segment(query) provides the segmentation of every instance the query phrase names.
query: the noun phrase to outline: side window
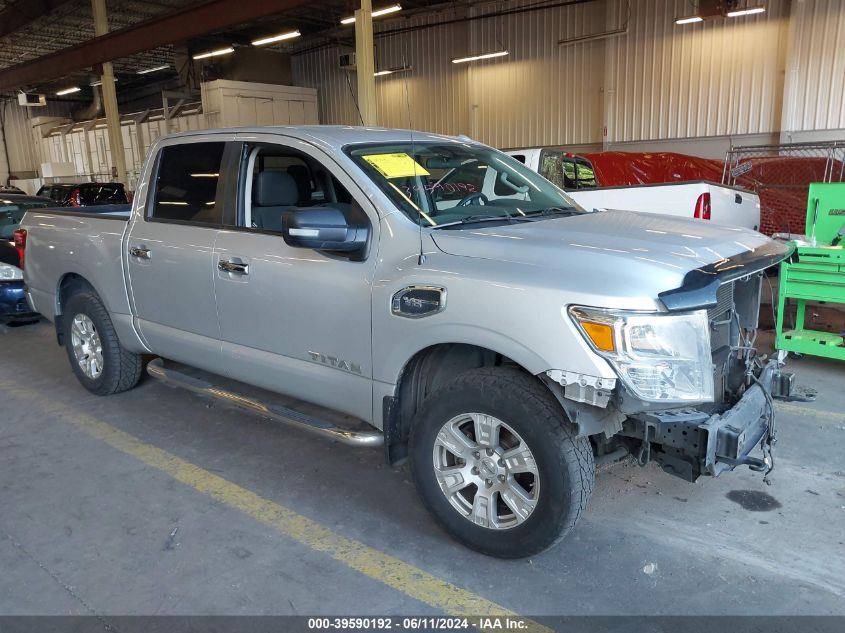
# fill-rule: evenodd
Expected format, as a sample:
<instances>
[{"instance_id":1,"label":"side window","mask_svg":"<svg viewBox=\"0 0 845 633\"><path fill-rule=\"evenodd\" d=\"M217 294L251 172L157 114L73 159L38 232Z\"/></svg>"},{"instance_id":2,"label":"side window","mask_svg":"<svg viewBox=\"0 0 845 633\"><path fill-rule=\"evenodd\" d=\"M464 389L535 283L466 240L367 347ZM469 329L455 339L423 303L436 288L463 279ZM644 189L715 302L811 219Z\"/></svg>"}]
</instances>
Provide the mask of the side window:
<instances>
[{"instance_id":1,"label":"side window","mask_svg":"<svg viewBox=\"0 0 845 633\"><path fill-rule=\"evenodd\" d=\"M582 159L576 162L576 188L582 189L587 188L593 188L597 187L597 184L594 170L591 164L587 161Z\"/></svg>"},{"instance_id":2,"label":"side window","mask_svg":"<svg viewBox=\"0 0 845 633\"><path fill-rule=\"evenodd\" d=\"M325 206L339 209L350 219L367 222L366 215L354 201L347 189L319 163L306 155L282 146L269 144L253 146L247 153L243 197L243 226L270 232L281 232L283 214L287 211Z\"/></svg>"},{"instance_id":3,"label":"side window","mask_svg":"<svg viewBox=\"0 0 845 633\"><path fill-rule=\"evenodd\" d=\"M222 225L223 210L217 199L217 191L225 142L204 142L202 143L189 143L164 147L159 154L157 171L149 216L155 220L186 222L211 225Z\"/></svg>"},{"instance_id":4,"label":"side window","mask_svg":"<svg viewBox=\"0 0 845 633\"><path fill-rule=\"evenodd\" d=\"M518 161L524 164L526 164L526 155L518 154L513 154L512 157L513 158Z\"/></svg>"}]
</instances>

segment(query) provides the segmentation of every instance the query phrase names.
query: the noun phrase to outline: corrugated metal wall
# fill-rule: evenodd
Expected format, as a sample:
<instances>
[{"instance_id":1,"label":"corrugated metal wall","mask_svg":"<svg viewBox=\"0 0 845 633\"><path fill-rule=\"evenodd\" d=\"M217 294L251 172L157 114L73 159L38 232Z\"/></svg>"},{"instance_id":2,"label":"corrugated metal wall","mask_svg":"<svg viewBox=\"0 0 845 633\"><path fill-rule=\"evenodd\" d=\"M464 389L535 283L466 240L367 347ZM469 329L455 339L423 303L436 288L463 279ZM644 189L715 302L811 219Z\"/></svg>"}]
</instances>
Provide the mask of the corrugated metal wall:
<instances>
[{"instance_id":1,"label":"corrugated metal wall","mask_svg":"<svg viewBox=\"0 0 845 633\"><path fill-rule=\"evenodd\" d=\"M376 68L412 65L411 72L376 78L380 121L385 125L468 135L498 147L610 144L682 139L688 149L692 140L725 137L763 138L779 131L845 130L845 0L766 0L767 11L763 15L678 26L673 18L691 13L689 0L604 0L487 19L465 20L501 10L538 4L514 0L434 13L400 21L376 21L377 30L445 24L376 39ZM295 85L317 88L320 122L354 124L359 120L354 102L355 75L339 68L340 47L332 45L293 56ZM6 131L11 171L35 171L51 152L34 140L27 110L13 103L6 105ZM131 127L125 140L133 167L163 126L147 125L138 140ZM509 57L461 65L450 64L451 58L507 47ZM624 35L560 46L561 39L592 35L625 27ZM38 109L37 115L51 115L61 103ZM5 166L0 156L0 177L5 178Z\"/></svg>"},{"instance_id":2,"label":"corrugated metal wall","mask_svg":"<svg viewBox=\"0 0 845 633\"><path fill-rule=\"evenodd\" d=\"M755 134L777 130L780 122L782 86L781 71L787 43L788 5L787 0L768 0L766 13L741 18L710 20L698 24L676 25L673 19L693 12L687 0L639 0L632 4L628 34L609 42L608 88L614 95L609 122L609 140L617 141Z\"/></svg>"},{"instance_id":3,"label":"corrugated metal wall","mask_svg":"<svg viewBox=\"0 0 845 633\"><path fill-rule=\"evenodd\" d=\"M845 129L845 43L845 2L841 0L793 0L790 34L790 54L787 66L785 109L782 128L787 131L806 131L824 129Z\"/></svg>"},{"instance_id":4,"label":"corrugated metal wall","mask_svg":"<svg viewBox=\"0 0 845 633\"><path fill-rule=\"evenodd\" d=\"M460 23L464 14L445 12L423 18L430 22L451 21L448 25L376 40L377 68L411 64L413 71L376 80L380 119L385 124L454 134L463 133L500 147L564 144L617 143L657 140L759 135L780 132L782 120L793 129L845 128L845 55L839 54L845 44L845 3L841 0L767 0L765 14L680 26L673 19L693 12L689 0L601 0L591 3ZM295 83L318 88L321 122L351 124L357 121L354 103L355 75L339 69L337 46L294 56ZM451 57L503 48L510 49L509 57L457 66L449 63ZM627 25L626 35L562 46L557 40L600 33ZM469 17L533 3L499 2L475 6ZM417 17L401 26L413 26L421 22ZM783 75L790 68L786 93ZM398 28L396 22L376 28Z\"/></svg>"}]
</instances>

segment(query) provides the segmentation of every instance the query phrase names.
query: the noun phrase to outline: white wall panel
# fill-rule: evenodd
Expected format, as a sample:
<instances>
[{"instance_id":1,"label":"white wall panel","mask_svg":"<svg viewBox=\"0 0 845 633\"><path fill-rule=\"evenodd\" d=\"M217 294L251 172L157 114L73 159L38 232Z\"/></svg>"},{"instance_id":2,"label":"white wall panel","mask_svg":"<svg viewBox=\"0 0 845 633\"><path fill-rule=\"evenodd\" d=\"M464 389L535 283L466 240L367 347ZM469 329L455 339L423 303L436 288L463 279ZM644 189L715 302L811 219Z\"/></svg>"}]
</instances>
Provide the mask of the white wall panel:
<instances>
[{"instance_id":1,"label":"white wall panel","mask_svg":"<svg viewBox=\"0 0 845 633\"><path fill-rule=\"evenodd\" d=\"M782 128L786 131L803 131L845 129L845 24L845 3L841 0L793 0L790 34L790 52L787 70L784 120Z\"/></svg>"}]
</instances>

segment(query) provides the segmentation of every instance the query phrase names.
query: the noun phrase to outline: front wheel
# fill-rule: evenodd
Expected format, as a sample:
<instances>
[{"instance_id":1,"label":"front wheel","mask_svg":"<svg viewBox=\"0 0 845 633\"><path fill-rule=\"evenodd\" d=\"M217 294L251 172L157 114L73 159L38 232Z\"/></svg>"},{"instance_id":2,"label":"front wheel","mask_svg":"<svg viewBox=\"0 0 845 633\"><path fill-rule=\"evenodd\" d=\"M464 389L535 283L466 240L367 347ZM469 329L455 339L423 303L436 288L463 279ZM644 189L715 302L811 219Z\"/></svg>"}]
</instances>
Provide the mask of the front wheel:
<instances>
[{"instance_id":1,"label":"front wheel","mask_svg":"<svg viewBox=\"0 0 845 633\"><path fill-rule=\"evenodd\" d=\"M505 558L525 557L542 551L562 539L575 524L586 506L592 490L595 470L593 452L588 439L576 437L559 405L544 386L525 372L508 368L484 368L466 372L427 398L415 417L410 436L411 467L416 486L426 507L446 530L465 545L488 555Z\"/></svg>"},{"instance_id":2,"label":"front wheel","mask_svg":"<svg viewBox=\"0 0 845 633\"><path fill-rule=\"evenodd\" d=\"M64 309L64 344L74 373L85 388L98 395L109 395L130 389L138 383L143 369L142 356L125 350L121 345L107 310L97 295L92 292L81 292L70 297Z\"/></svg>"}]
</instances>

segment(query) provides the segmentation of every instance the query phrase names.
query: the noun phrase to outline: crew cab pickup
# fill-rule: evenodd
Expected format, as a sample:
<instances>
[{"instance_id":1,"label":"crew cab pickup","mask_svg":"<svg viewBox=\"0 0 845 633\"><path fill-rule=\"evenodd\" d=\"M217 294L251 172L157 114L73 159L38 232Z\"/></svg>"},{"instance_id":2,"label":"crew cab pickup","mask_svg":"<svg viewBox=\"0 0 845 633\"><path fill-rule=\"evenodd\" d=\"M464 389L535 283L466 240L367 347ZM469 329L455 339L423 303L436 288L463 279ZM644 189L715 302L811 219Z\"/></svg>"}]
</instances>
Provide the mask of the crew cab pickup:
<instances>
[{"instance_id":1,"label":"crew cab pickup","mask_svg":"<svg viewBox=\"0 0 845 633\"><path fill-rule=\"evenodd\" d=\"M756 231L760 229L760 201L758 195L750 191L699 179L683 182L644 184L632 186L609 186L598 177L589 158L550 148L511 149L506 152L564 189L573 200L586 209L612 209L654 213L708 221L718 224L748 228Z\"/></svg>"},{"instance_id":2,"label":"crew cab pickup","mask_svg":"<svg viewBox=\"0 0 845 633\"><path fill-rule=\"evenodd\" d=\"M146 367L152 376L350 445L383 446L390 464L409 460L416 488L437 522L467 546L501 558L526 556L549 547L574 526L592 492L596 463L618 460L632 453L642 465L652 460L689 482L746 465L761 472L770 469L774 426L772 399L790 382L777 360L762 358L753 348L763 270L788 256L789 247L746 229L642 213L585 210L550 182L506 154L464 138L386 129L311 126L191 132L157 139L146 161L129 217L58 210L28 212L17 235L29 297L36 310L52 321L78 380L92 393L106 395L133 388L141 379L143 354L159 356ZM477 188L478 175L496 181L489 193Z\"/></svg>"}]
</instances>

